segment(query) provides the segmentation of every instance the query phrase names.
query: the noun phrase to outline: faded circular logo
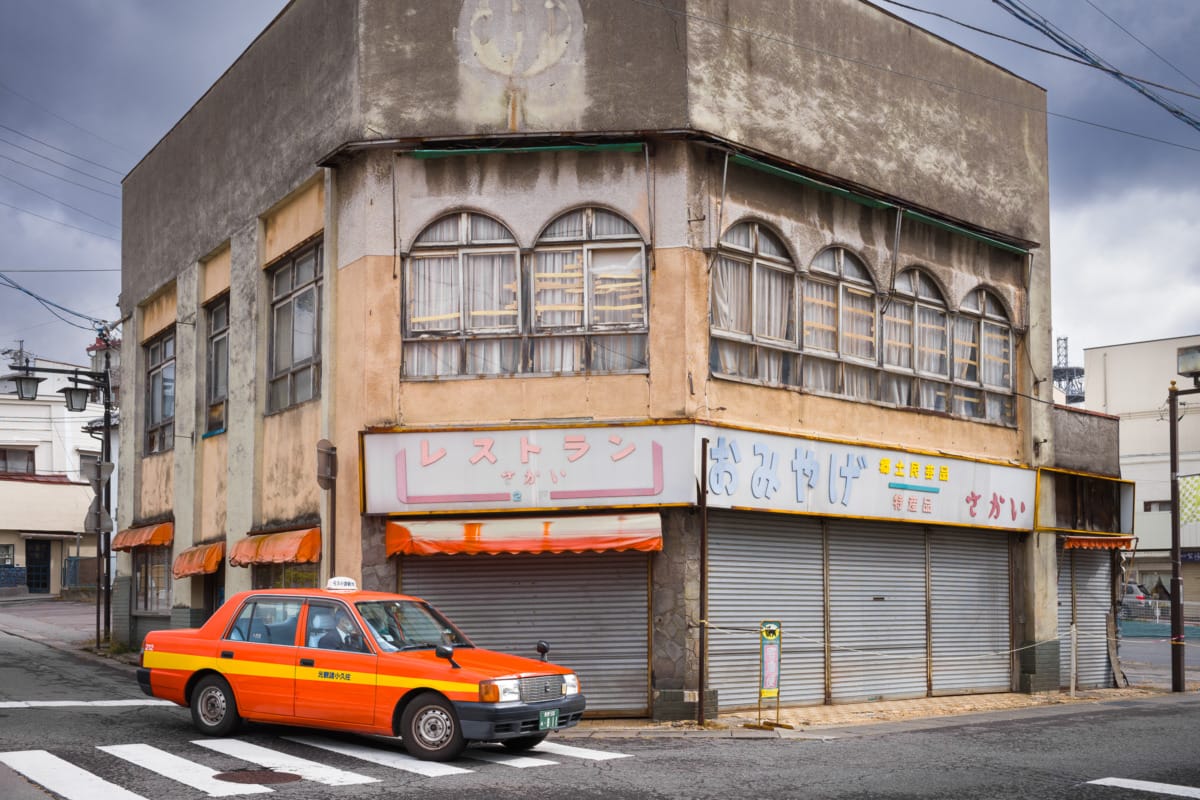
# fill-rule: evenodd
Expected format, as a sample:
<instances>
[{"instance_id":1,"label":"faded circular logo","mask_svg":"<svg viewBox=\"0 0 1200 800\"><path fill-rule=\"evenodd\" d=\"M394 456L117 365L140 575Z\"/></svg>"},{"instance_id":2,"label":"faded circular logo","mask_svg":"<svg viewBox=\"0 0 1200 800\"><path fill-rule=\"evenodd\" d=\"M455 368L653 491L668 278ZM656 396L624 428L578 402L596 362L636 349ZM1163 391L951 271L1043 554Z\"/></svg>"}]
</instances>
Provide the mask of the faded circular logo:
<instances>
[{"instance_id":1,"label":"faded circular logo","mask_svg":"<svg viewBox=\"0 0 1200 800\"><path fill-rule=\"evenodd\" d=\"M473 61L493 73L509 79L527 79L538 75L564 60L575 61L579 57L583 32L583 19L578 0L465 0L460 13L457 38L463 61Z\"/></svg>"}]
</instances>

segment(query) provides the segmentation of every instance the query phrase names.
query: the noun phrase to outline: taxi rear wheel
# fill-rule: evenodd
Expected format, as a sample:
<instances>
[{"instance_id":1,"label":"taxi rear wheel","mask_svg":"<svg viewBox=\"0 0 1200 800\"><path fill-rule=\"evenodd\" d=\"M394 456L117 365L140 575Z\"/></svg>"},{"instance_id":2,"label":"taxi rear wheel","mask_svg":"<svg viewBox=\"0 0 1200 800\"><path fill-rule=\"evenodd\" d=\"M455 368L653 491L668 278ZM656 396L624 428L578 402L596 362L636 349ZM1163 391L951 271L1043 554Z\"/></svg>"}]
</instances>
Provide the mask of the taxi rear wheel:
<instances>
[{"instance_id":1,"label":"taxi rear wheel","mask_svg":"<svg viewBox=\"0 0 1200 800\"><path fill-rule=\"evenodd\" d=\"M196 686L192 696L191 709L194 726L202 733L211 736L225 736L236 730L241 721L234 696L228 683L221 676L209 675L202 679Z\"/></svg>"},{"instance_id":2,"label":"taxi rear wheel","mask_svg":"<svg viewBox=\"0 0 1200 800\"><path fill-rule=\"evenodd\" d=\"M459 721L451 704L440 695L430 692L425 692L413 699L402 714L400 735L403 743L410 755L423 760L440 761L452 760L462 753L465 745Z\"/></svg>"},{"instance_id":3,"label":"taxi rear wheel","mask_svg":"<svg viewBox=\"0 0 1200 800\"><path fill-rule=\"evenodd\" d=\"M535 734L503 740L501 743L505 748L511 751L525 751L533 748L542 743L547 738L549 731Z\"/></svg>"}]
</instances>

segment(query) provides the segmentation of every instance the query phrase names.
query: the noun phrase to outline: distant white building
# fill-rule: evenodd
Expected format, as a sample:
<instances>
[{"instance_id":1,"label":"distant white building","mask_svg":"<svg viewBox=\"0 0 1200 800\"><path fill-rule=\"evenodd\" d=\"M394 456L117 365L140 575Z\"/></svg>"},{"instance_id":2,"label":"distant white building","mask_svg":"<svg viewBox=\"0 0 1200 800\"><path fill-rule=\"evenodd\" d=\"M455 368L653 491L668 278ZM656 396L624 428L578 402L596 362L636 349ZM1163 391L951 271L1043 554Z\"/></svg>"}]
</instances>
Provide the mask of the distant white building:
<instances>
[{"instance_id":1,"label":"distant white building","mask_svg":"<svg viewBox=\"0 0 1200 800\"><path fill-rule=\"evenodd\" d=\"M37 400L23 401L16 396L13 381L0 378L0 510L0 594L58 594L66 587L94 587L96 583L96 536L84 533L84 523L93 493L82 471L84 463L102 455L103 404L91 402L84 413L70 412L58 390L72 384L69 375L38 373L46 379L39 385ZM56 369L91 369L77 365L32 358L28 366ZM0 375L10 374L11 354L5 354ZM112 459L116 461L116 416L114 411ZM117 497L115 473L111 479L113 500Z\"/></svg>"},{"instance_id":2,"label":"distant white building","mask_svg":"<svg viewBox=\"0 0 1200 800\"><path fill-rule=\"evenodd\" d=\"M1136 482L1135 527L1137 546L1127 567L1129 579L1136 579L1153 591L1159 582L1169 590L1172 571L1170 556L1171 541L1168 398L1170 381L1175 381L1180 390L1194 388L1190 380L1177 375L1177 349L1200 344L1200 335L1181 337L1085 349L1086 409L1120 417L1120 461L1122 478ZM1178 443L1180 476L1200 474L1200 395L1179 397ZM1200 579L1200 522L1184 522L1181 527L1182 573L1185 587L1194 587L1188 594L1195 599Z\"/></svg>"}]
</instances>

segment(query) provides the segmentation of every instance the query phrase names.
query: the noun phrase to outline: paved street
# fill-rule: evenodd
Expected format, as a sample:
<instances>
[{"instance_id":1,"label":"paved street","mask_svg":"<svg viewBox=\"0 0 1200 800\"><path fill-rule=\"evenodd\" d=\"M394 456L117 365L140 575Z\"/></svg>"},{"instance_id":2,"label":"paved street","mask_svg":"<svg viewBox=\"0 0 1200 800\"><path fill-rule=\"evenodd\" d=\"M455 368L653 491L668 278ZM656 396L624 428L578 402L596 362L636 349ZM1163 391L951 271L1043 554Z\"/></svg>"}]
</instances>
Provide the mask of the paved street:
<instances>
[{"instance_id":1,"label":"paved street","mask_svg":"<svg viewBox=\"0 0 1200 800\"><path fill-rule=\"evenodd\" d=\"M3 800L193 798L275 793L290 798L375 798L418 795L424 798L498 797L647 798L809 797L852 798L970 798L1023 797L1105 800L1111 798L1200 797L1200 694L1114 691L1083 702L1045 704L945 717L924 717L913 711L876 724L821 724L794 731L754 731L732 725L710 730L640 724L595 724L551 740L521 757L494 746L472 747L456 762L444 765L413 761L393 739L336 735L279 726L249 725L228 739L205 739L192 730L188 710L144 697L133 680L131 666L77 650L94 634L85 621L57 606L34 620L31 607L0 606L0 796ZM1142 642L1146 666L1126 665L1130 675L1162 676L1152 642Z\"/></svg>"}]
</instances>

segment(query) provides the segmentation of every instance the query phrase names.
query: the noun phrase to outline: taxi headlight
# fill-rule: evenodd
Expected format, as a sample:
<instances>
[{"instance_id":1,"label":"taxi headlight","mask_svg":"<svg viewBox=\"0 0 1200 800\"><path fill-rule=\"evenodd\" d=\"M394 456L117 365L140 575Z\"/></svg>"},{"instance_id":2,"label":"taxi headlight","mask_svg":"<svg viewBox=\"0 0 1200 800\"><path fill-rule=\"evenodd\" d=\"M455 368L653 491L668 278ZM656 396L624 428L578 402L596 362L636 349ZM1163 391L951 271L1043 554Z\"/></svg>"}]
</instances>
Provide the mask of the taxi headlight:
<instances>
[{"instance_id":1,"label":"taxi headlight","mask_svg":"<svg viewBox=\"0 0 1200 800\"><path fill-rule=\"evenodd\" d=\"M482 681L479 686L480 701L490 703L520 701L520 688L518 679L500 679L494 680Z\"/></svg>"},{"instance_id":2,"label":"taxi headlight","mask_svg":"<svg viewBox=\"0 0 1200 800\"><path fill-rule=\"evenodd\" d=\"M567 696L579 694L580 690L580 686L578 676L574 674L569 674L564 676L563 683L563 694Z\"/></svg>"}]
</instances>

